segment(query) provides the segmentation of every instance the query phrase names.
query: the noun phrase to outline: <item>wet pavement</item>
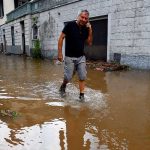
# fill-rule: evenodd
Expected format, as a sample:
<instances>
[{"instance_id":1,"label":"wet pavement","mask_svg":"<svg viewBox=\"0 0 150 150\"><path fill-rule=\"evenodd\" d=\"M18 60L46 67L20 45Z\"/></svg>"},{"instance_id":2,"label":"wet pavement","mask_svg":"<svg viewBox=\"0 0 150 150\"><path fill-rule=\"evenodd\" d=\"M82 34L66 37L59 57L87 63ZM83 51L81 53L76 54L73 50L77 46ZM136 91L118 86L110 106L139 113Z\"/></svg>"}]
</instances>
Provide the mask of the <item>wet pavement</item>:
<instances>
[{"instance_id":1,"label":"wet pavement","mask_svg":"<svg viewBox=\"0 0 150 150\"><path fill-rule=\"evenodd\" d=\"M62 65L56 65L48 60L33 60L33 59L20 56L7 56L0 54L0 110L7 109L17 112L19 115L15 118L0 115L0 150L81 150L150 150L150 71L131 70L127 71L105 72L96 71L88 68L88 77L85 92L85 102L82 103L78 101L78 94L79 96L77 77L75 76L71 83L67 87L67 95L65 98L61 98L58 91L62 81L63 71Z\"/></svg>"}]
</instances>

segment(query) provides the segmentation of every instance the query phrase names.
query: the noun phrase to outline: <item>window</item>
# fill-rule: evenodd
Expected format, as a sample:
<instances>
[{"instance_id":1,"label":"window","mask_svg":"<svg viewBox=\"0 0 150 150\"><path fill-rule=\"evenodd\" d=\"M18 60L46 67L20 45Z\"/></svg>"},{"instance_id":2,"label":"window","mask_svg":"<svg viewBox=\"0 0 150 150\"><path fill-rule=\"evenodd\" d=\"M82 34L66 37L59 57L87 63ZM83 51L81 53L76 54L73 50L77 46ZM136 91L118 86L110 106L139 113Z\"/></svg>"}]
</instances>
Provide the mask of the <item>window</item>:
<instances>
[{"instance_id":1,"label":"window","mask_svg":"<svg viewBox=\"0 0 150 150\"><path fill-rule=\"evenodd\" d=\"M33 39L37 39L38 37L38 28L36 24L34 24L33 27Z\"/></svg>"}]
</instances>

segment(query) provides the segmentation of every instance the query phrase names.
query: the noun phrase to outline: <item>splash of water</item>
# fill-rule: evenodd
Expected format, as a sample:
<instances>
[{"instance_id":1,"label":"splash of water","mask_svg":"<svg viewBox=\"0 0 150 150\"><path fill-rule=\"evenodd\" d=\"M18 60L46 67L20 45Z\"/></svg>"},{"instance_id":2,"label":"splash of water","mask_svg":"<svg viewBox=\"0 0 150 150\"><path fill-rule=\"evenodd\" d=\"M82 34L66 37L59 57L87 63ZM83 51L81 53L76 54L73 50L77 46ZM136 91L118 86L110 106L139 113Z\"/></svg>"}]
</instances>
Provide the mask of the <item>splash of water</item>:
<instances>
[{"instance_id":1,"label":"splash of water","mask_svg":"<svg viewBox=\"0 0 150 150\"><path fill-rule=\"evenodd\" d=\"M43 85L38 85L33 87L34 91L33 92L40 97L45 100L50 100L54 99L60 101L64 101L66 103L75 107L82 105L80 104L85 105L92 108L93 109L102 109L107 107L107 105L106 101L105 96L100 90L96 90L86 87L85 90L85 99L84 103L80 103L79 100L79 90L77 86L73 83L69 83L67 86L66 91L66 97L62 98L60 95L59 90L61 83L61 81L53 81L55 82L50 82L46 83Z\"/></svg>"}]
</instances>

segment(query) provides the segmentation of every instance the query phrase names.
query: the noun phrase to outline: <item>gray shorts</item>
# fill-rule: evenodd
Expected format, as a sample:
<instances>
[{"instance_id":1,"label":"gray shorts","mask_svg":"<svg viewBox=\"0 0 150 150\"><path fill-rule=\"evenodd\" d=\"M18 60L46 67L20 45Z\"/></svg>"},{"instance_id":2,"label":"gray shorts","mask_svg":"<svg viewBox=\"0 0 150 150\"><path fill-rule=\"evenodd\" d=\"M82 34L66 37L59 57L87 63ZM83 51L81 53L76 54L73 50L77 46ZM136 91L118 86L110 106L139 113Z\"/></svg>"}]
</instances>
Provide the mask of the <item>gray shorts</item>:
<instances>
[{"instance_id":1,"label":"gray shorts","mask_svg":"<svg viewBox=\"0 0 150 150\"><path fill-rule=\"evenodd\" d=\"M65 57L64 74L64 79L68 81L69 81L73 78L72 77L75 73L76 71L78 74L79 80L85 80L86 78L87 71L86 70L86 60L85 56L82 56L77 58L71 57Z\"/></svg>"}]
</instances>

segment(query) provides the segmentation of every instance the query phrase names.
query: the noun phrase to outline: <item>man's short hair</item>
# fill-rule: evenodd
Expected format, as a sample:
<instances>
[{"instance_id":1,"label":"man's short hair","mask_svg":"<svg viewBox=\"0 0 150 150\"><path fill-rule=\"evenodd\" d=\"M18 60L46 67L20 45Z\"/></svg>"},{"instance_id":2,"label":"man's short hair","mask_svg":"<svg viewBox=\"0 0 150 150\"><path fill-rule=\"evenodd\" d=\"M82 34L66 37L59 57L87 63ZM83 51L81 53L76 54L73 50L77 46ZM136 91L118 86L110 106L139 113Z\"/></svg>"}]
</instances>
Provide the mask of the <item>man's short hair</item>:
<instances>
[{"instance_id":1,"label":"man's short hair","mask_svg":"<svg viewBox=\"0 0 150 150\"><path fill-rule=\"evenodd\" d=\"M89 16L89 11L87 9L83 9L83 10L78 11L78 16L82 13L84 12L88 14Z\"/></svg>"}]
</instances>

